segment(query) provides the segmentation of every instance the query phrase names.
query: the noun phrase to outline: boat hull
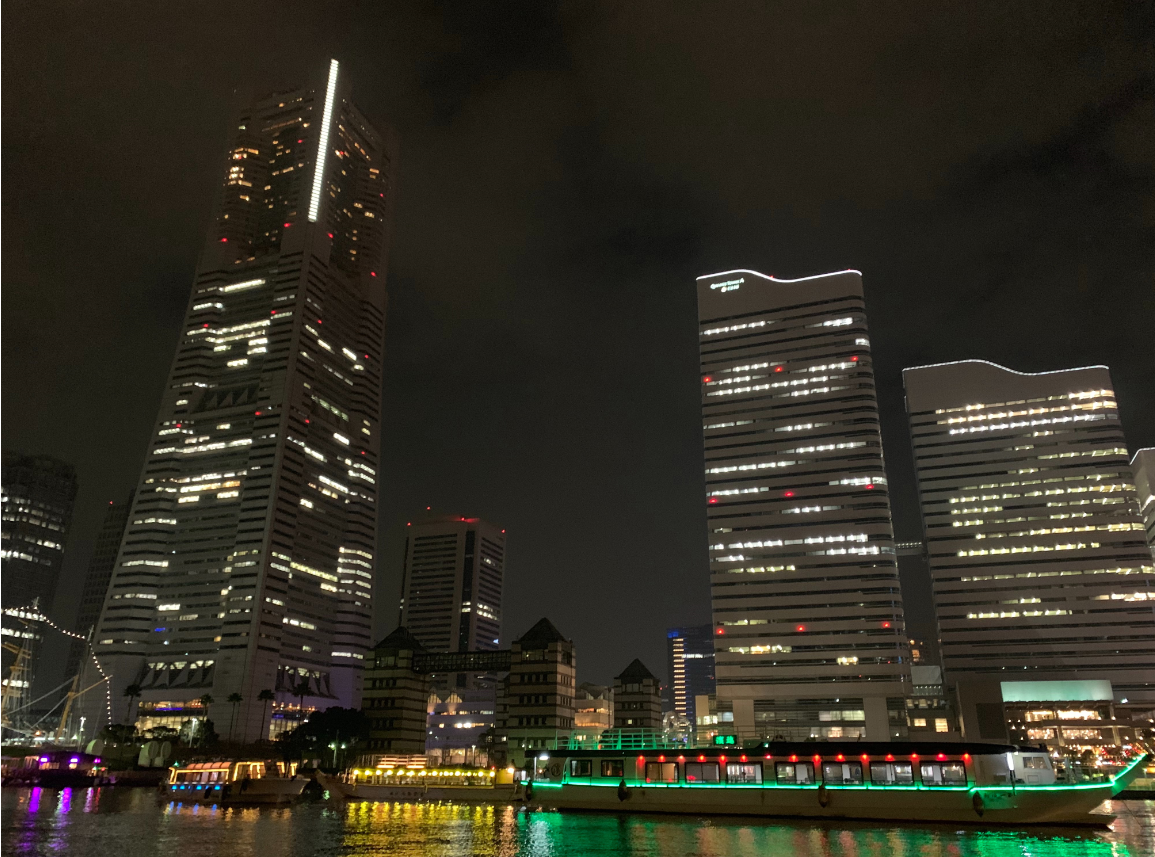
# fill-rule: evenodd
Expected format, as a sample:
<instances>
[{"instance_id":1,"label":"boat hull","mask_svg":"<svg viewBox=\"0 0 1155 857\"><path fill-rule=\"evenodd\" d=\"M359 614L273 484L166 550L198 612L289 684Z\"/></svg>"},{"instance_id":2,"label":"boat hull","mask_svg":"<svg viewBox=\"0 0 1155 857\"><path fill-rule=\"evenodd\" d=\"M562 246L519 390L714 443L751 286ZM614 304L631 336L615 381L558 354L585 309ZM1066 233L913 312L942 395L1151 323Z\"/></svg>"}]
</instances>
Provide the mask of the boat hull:
<instances>
[{"instance_id":1,"label":"boat hull","mask_svg":"<svg viewBox=\"0 0 1155 857\"><path fill-rule=\"evenodd\" d=\"M417 785L350 783L319 773L317 777L318 783L334 797L350 801L455 802L488 804L513 802L521 790L513 785L481 786L427 786Z\"/></svg>"},{"instance_id":2,"label":"boat hull","mask_svg":"<svg viewBox=\"0 0 1155 857\"><path fill-rule=\"evenodd\" d=\"M1105 826L1113 820L1112 815L1092 813L1102 802L1114 796L1111 784L1090 788L1035 789L1006 787L941 789L913 788L908 790L878 789L850 786L785 788L684 786L678 787L631 786L623 790L610 787L567 783L559 786L538 784L531 788L529 803L542 809L752 816L815 819L980 824L985 825L1080 825Z\"/></svg>"},{"instance_id":3,"label":"boat hull","mask_svg":"<svg viewBox=\"0 0 1155 857\"><path fill-rule=\"evenodd\" d=\"M305 778L297 777L292 779L282 778L265 778L245 780L228 784L179 784L165 783L163 793L166 800L181 803L232 805L282 805L291 803L300 797L307 783Z\"/></svg>"}]
</instances>

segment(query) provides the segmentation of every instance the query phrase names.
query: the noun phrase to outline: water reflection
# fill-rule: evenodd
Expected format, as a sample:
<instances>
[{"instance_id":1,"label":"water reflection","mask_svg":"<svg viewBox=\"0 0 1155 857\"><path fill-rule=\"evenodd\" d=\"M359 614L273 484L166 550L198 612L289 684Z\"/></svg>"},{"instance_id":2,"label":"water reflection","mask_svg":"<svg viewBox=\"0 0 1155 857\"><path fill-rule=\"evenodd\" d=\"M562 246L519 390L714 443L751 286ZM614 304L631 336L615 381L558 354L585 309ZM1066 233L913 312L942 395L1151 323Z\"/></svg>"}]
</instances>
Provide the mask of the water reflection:
<instances>
[{"instance_id":1,"label":"water reflection","mask_svg":"<svg viewBox=\"0 0 1155 857\"><path fill-rule=\"evenodd\" d=\"M83 854L87 857L152 857L194 853L199 857L321 857L348 855L371 857L433 857L437 855L475 855L479 857L599 857L606 854L639 857L829 857L1065 857L1118 857L1155 854L1155 802L1113 803L1118 819L1110 831L953 829L948 827L883 827L864 824L819 825L808 823L709 818L530 812L511 806L391 803L308 803L289 808L232 808L164 802L150 789L102 789L80 790L4 789L2 850L5 855Z\"/></svg>"}]
</instances>

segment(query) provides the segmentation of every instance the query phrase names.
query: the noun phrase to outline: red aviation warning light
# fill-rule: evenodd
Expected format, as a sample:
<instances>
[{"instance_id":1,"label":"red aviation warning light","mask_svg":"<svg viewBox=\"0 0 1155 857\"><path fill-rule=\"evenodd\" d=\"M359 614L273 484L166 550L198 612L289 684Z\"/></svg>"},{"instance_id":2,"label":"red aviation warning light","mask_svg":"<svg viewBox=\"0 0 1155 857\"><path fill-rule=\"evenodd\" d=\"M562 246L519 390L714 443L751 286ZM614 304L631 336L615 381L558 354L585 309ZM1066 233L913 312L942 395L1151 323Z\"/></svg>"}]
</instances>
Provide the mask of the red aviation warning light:
<instances>
[{"instance_id":1,"label":"red aviation warning light","mask_svg":"<svg viewBox=\"0 0 1155 857\"><path fill-rule=\"evenodd\" d=\"M710 497L708 500L709 505L710 504L714 504L718 503L718 498L714 497Z\"/></svg>"}]
</instances>

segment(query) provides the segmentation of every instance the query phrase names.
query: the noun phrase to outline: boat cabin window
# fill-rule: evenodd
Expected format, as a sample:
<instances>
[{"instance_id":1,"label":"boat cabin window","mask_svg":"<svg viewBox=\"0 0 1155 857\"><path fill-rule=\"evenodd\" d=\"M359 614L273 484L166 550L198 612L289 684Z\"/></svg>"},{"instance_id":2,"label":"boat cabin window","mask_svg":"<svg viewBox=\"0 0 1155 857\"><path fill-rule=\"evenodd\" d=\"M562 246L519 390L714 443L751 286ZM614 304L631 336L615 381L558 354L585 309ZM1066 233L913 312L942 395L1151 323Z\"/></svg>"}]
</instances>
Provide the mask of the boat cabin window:
<instances>
[{"instance_id":1,"label":"boat cabin window","mask_svg":"<svg viewBox=\"0 0 1155 857\"><path fill-rule=\"evenodd\" d=\"M814 771L813 764L809 762L799 762L795 763L776 763L776 778L778 783L795 784L810 784L814 782Z\"/></svg>"},{"instance_id":2,"label":"boat cabin window","mask_svg":"<svg viewBox=\"0 0 1155 857\"><path fill-rule=\"evenodd\" d=\"M884 762L870 764L870 772L871 780L874 784L883 785L913 784L913 769L911 763L901 762L888 763Z\"/></svg>"},{"instance_id":3,"label":"boat cabin window","mask_svg":"<svg viewBox=\"0 0 1155 857\"><path fill-rule=\"evenodd\" d=\"M685 768L686 782L691 783L716 783L720 782L719 764L715 762L687 762Z\"/></svg>"},{"instance_id":4,"label":"boat cabin window","mask_svg":"<svg viewBox=\"0 0 1155 857\"><path fill-rule=\"evenodd\" d=\"M1049 768L1047 756L1023 756L1023 767L1029 769L1045 769Z\"/></svg>"},{"instance_id":5,"label":"boat cabin window","mask_svg":"<svg viewBox=\"0 0 1155 857\"><path fill-rule=\"evenodd\" d=\"M933 763L925 762L920 765L920 772L922 781L925 785L940 786L967 785L967 777L964 764L959 762Z\"/></svg>"},{"instance_id":6,"label":"boat cabin window","mask_svg":"<svg viewBox=\"0 0 1155 857\"><path fill-rule=\"evenodd\" d=\"M570 759L570 777L592 777L592 760L588 759Z\"/></svg>"},{"instance_id":7,"label":"boat cabin window","mask_svg":"<svg viewBox=\"0 0 1155 857\"><path fill-rule=\"evenodd\" d=\"M673 762L646 762L646 782L665 783L673 783L678 782L678 777L677 764Z\"/></svg>"},{"instance_id":8,"label":"boat cabin window","mask_svg":"<svg viewBox=\"0 0 1155 857\"><path fill-rule=\"evenodd\" d=\"M838 785L859 785L863 783L863 771L861 763L855 762L824 762L822 766L824 783Z\"/></svg>"},{"instance_id":9,"label":"boat cabin window","mask_svg":"<svg viewBox=\"0 0 1155 857\"><path fill-rule=\"evenodd\" d=\"M741 784L760 784L762 781L762 766L758 764L728 763L726 770L726 775L728 783Z\"/></svg>"},{"instance_id":10,"label":"boat cabin window","mask_svg":"<svg viewBox=\"0 0 1155 857\"><path fill-rule=\"evenodd\" d=\"M624 776L624 760L601 760L601 776L619 778Z\"/></svg>"}]
</instances>

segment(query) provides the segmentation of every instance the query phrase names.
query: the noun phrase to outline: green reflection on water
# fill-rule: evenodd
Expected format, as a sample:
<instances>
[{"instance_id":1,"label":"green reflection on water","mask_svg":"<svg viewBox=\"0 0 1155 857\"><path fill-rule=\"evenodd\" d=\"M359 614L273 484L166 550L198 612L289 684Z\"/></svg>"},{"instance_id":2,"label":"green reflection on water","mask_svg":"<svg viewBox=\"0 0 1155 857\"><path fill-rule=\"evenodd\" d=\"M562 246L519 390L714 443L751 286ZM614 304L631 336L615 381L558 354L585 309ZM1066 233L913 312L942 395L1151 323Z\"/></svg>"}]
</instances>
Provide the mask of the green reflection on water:
<instances>
[{"instance_id":1,"label":"green reflection on water","mask_svg":"<svg viewBox=\"0 0 1155 857\"><path fill-rule=\"evenodd\" d=\"M950 827L904 827L710 818L523 811L511 806L391 803L308 803L289 808L231 808L165 803L145 789L76 790L69 792L5 789L3 796L3 855L83 854L88 857L344 857L351 854L378 857L597 857L604 854L631 857L946 857L1073 857L1119 857L1155 854L1155 804L1132 802L1111 807L1120 817L1110 831L954 829Z\"/></svg>"}]
</instances>

